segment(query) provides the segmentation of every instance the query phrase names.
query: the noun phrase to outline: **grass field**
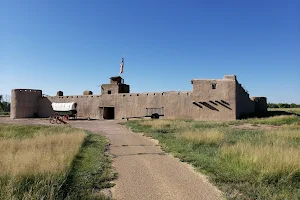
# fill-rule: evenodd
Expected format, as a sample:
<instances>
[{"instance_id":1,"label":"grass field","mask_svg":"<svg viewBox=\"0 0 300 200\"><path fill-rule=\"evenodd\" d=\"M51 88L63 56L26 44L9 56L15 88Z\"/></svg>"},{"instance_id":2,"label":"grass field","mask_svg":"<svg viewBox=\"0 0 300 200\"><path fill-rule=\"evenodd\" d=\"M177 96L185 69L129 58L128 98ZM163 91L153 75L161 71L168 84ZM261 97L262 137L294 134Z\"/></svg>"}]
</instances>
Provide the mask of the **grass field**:
<instances>
[{"instance_id":1,"label":"grass field","mask_svg":"<svg viewBox=\"0 0 300 200\"><path fill-rule=\"evenodd\" d=\"M66 126L62 127L58 127L23 125L15 125L1 124L0 131L0 199L98 199L106 199L98 193L99 189L105 188L111 186L110 182L115 176L111 168L111 160L104 154L107 142L104 138L98 135L94 135L78 129L74 129Z\"/></svg>"},{"instance_id":2,"label":"grass field","mask_svg":"<svg viewBox=\"0 0 300 200\"><path fill-rule=\"evenodd\" d=\"M300 199L300 117L293 115L287 115L264 118L257 118L220 123L216 122L199 122L188 120L143 120L129 121L125 124L135 132L143 132L148 136L158 139L164 150L171 153L183 161L190 163L197 169L203 173L207 174L212 182L222 191L227 199L285 199L292 200ZM249 128L245 129L238 128L245 124L250 124ZM264 124L267 128L262 128L257 125ZM291 110L287 111L298 113L298 108L296 111Z\"/></svg>"},{"instance_id":3,"label":"grass field","mask_svg":"<svg viewBox=\"0 0 300 200\"><path fill-rule=\"evenodd\" d=\"M9 117L10 116L10 112L0 112L0 117Z\"/></svg>"}]
</instances>

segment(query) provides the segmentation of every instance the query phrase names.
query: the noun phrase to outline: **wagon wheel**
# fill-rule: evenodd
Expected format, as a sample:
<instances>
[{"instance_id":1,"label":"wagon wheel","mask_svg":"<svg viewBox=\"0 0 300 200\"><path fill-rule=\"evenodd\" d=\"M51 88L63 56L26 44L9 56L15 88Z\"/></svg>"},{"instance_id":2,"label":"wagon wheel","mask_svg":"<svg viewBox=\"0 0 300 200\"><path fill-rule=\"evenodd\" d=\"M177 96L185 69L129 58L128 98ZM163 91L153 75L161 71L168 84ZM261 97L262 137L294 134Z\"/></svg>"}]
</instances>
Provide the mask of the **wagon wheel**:
<instances>
[{"instance_id":1,"label":"wagon wheel","mask_svg":"<svg viewBox=\"0 0 300 200\"><path fill-rule=\"evenodd\" d=\"M63 116L63 120L67 121L68 119L69 121L69 115L67 114Z\"/></svg>"}]
</instances>

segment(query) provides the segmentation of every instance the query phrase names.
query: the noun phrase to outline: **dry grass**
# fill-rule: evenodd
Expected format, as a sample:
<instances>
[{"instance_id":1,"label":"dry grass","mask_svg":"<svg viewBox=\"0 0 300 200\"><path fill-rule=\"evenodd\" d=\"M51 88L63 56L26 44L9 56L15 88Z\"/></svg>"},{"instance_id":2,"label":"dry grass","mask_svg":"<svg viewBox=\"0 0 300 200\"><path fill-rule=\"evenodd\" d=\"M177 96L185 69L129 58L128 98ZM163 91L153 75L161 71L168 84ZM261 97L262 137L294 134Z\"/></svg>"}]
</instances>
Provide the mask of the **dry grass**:
<instances>
[{"instance_id":1,"label":"dry grass","mask_svg":"<svg viewBox=\"0 0 300 200\"><path fill-rule=\"evenodd\" d=\"M292 126L288 126L280 129L271 130L266 132L265 135L269 138L277 138L281 140L292 139L300 139L300 131L297 129L292 129Z\"/></svg>"},{"instance_id":2,"label":"dry grass","mask_svg":"<svg viewBox=\"0 0 300 200\"><path fill-rule=\"evenodd\" d=\"M142 121L140 124L143 126L150 126L154 128L162 127L163 126L169 125L174 122L167 120L144 120L146 121Z\"/></svg>"},{"instance_id":3,"label":"dry grass","mask_svg":"<svg viewBox=\"0 0 300 200\"><path fill-rule=\"evenodd\" d=\"M21 139L15 139L9 138L0 140L0 175L9 175L13 176L29 174L34 174L48 172L53 173L57 173L61 172L65 170L70 166L71 162L74 157L78 152L85 137L85 135L81 130L76 133L70 134L65 133L52 135L42 135L42 134L32 138Z\"/></svg>"},{"instance_id":4,"label":"dry grass","mask_svg":"<svg viewBox=\"0 0 300 200\"><path fill-rule=\"evenodd\" d=\"M165 150L172 153L183 161L190 163L203 172L208 174L222 188L229 199L296 199L300 199L299 187L300 161L300 128L298 124L300 118L295 115L287 115L265 118L254 118L238 121L221 123L213 122L201 122L182 120L165 120L133 121L128 122L127 125L133 130L137 132L144 132L158 140L162 145ZM230 124L243 124L245 123L260 127L260 124L278 125L278 127L270 129L241 129L233 128Z\"/></svg>"},{"instance_id":5,"label":"dry grass","mask_svg":"<svg viewBox=\"0 0 300 200\"><path fill-rule=\"evenodd\" d=\"M212 144L220 144L224 139L224 133L222 132L218 129L208 129L206 130L199 130L189 131L183 132L181 136L185 139L191 141L193 141L197 143Z\"/></svg>"},{"instance_id":6,"label":"dry grass","mask_svg":"<svg viewBox=\"0 0 300 200\"><path fill-rule=\"evenodd\" d=\"M167 128L174 129L185 129L190 127L191 126L190 123L182 120L146 120L139 123L143 126L150 126L155 129Z\"/></svg>"},{"instance_id":7,"label":"dry grass","mask_svg":"<svg viewBox=\"0 0 300 200\"><path fill-rule=\"evenodd\" d=\"M291 147L285 147L273 145L266 145L254 146L247 143L240 142L232 146L222 146L222 154L229 155L227 154L238 156L243 162L253 164L259 168L263 174L288 174L298 172L300 172L300 152L299 148Z\"/></svg>"},{"instance_id":8,"label":"dry grass","mask_svg":"<svg viewBox=\"0 0 300 200\"><path fill-rule=\"evenodd\" d=\"M285 125L290 124L288 125L294 124L296 124L295 125L299 123L299 117L296 115L279 115L281 116L276 116L265 118L252 118L244 120L236 121L238 123L245 123L258 124L262 124L279 125Z\"/></svg>"},{"instance_id":9,"label":"dry grass","mask_svg":"<svg viewBox=\"0 0 300 200\"><path fill-rule=\"evenodd\" d=\"M66 127L33 126L1 124L0 129L0 199L62 199L61 187L66 180L73 161L76 155L79 151L86 137L85 131Z\"/></svg>"},{"instance_id":10,"label":"dry grass","mask_svg":"<svg viewBox=\"0 0 300 200\"><path fill-rule=\"evenodd\" d=\"M290 174L291 173L300 172L300 150L299 145L295 145L293 142L300 139L300 133L299 129L295 129L287 127L284 128L266 131L260 138L260 143L255 144L251 144L244 141L241 141L231 146L225 144L222 148L222 153L226 155L227 154L237 155L241 160L247 163L251 163L255 165L264 173Z\"/></svg>"}]
</instances>

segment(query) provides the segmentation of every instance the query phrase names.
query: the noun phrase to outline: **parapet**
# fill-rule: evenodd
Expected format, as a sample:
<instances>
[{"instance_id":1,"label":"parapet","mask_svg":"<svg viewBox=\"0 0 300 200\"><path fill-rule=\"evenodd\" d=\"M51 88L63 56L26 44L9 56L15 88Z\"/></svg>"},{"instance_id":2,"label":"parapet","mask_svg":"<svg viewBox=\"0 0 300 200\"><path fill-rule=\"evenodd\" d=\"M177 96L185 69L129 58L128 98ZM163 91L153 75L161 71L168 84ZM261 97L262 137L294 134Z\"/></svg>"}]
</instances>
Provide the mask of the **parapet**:
<instances>
[{"instance_id":1,"label":"parapet","mask_svg":"<svg viewBox=\"0 0 300 200\"><path fill-rule=\"evenodd\" d=\"M236 75L226 75L225 74L224 79L227 79L236 80Z\"/></svg>"},{"instance_id":2,"label":"parapet","mask_svg":"<svg viewBox=\"0 0 300 200\"><path fill-rule=\"evenodd\" d=\"M12 89L12 92L17 93L21 93L21 92L25 93L24 92L28 93L32 93L30 92L35 93L41 93L42 95L42 90L32 89Z\"/></svg>"},{"instance_id":3,"label":"parapet","mask_svg":"<svg viewBox=\"0 0 300 200\"><path fill-rule=\"evenodd\" d=\"M265 103L267 98L265 97L251 97L251 100L257 102L261 101L265 101Z\"/></svg>"},{"instance_id":4,"label":"parapet","mask_svg":"<svg viewBox=\"0 0 300 200\"><path fill-rule=\"evenodd\" d=\"M191 80L191 84L195 84L193 83L196 82L203 81L201 82L206 81L210 82L213 81L222 81L227 80L225 81L230 80L235 80L233 81L237 80L236 77L236 75L225 75L223 79L193 79Z\"/></svg>"}]
</instances>

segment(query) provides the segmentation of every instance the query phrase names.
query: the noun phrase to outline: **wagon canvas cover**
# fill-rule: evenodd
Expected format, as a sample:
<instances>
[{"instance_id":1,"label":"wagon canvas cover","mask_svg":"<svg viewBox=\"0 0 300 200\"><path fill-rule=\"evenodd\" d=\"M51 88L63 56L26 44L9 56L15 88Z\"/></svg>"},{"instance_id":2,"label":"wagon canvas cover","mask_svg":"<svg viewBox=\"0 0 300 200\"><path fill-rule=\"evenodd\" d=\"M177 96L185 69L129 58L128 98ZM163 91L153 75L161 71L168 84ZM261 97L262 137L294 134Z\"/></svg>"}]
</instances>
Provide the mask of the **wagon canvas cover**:
<instances>
[{"instance_id":1,"label":"wagon canvas cover","mask_svg":"<svg viewBox=\"0 0 300 200\"><path fill-rule=\"evenodd\" d=\"M54 111L67 111L76 110L76 103L74 102L70 102L72 103L52 103L52 107Z\"/></svg>"}]
</instances>

